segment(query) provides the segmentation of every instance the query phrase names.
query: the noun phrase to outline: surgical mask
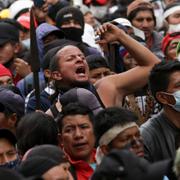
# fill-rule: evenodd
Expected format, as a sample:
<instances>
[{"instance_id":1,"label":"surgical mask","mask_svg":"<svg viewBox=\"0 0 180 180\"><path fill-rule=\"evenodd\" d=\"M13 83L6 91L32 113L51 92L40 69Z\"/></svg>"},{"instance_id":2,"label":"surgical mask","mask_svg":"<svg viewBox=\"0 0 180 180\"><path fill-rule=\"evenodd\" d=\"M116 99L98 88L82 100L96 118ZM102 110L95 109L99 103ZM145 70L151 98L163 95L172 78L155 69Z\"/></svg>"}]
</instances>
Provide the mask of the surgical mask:
<instances>
[{"instance_id":1,"label":"surgical mask","mask_svg":"<svg viewBox=\"0 0 180 180\"><path fill-rule=\"evenodd\" d=\"M179 32L180 30L180 24L169 24L168 33Z\"/></svg>"},{"instance_id":2,"label":"surgical mask","mask_svg":"<svg viewBox=\"0 0 180 180\"><path fill-rule=\"evenodd\" d=\"M177 91L172 94L175 100L176 101L174 105L170 104L170 106L178 112L180 112L180 90Z\"/></svg>"},{"instance_id":3,"label":"surgical mask","mask_svg":"<svg viewBox=\"0 0 180 180\"><path fill-rule=\"evenodd\" d=\"M10 161L0 165L0 168L7 168L12 169L16 169L17 167L20 163L20 159L21 158L17 157L18 158L12 161Z\"/></svg>"},{"instance_id":4,"label":"surgical mask","mask_svg":"<svg viewBox=\"0 0 180 180\"><path fill-rule=\"evenodd\" d=\"M30 49L30 38L23 40L22 43L29 51Z\"/></svg>"}]
</instances>

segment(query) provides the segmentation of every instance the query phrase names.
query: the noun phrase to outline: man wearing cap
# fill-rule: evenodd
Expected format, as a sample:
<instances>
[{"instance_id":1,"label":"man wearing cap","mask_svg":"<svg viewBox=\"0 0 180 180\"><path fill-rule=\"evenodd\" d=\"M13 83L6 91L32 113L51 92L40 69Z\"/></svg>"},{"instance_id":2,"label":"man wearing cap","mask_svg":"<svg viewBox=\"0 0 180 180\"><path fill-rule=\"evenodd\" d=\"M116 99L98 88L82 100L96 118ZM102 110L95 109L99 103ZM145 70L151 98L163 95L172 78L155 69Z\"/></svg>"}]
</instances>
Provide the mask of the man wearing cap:
<instances>
[{"instance_id":1,"label":"man wearing cap","mask_svg":"<svg viewBox=\"0 0 180 180\"><path fill-rule=\"evenodd\" d=\"M84 31L84 25L85 25L83 13L77 8L75 7L67 6L69 7L65 7L59 10L56 17L56 26L64 32L66 40L67 39L72 40L80 43L86 50L87 55L94 54L100 54L100 52L95 48L93 48L89 46L87 46L87 44L82 42L82 38Z\"/></svg>"},{"instance_id":2,"label":"man wearing cap","mask_svg":"<svg viewBox=\"0 0 180 180\"><path fill-rule=\"evenodd\" d=\"M66 180L73 180L72 176L69 171L70 164L69 164L68 160L63 152L58 146L51 145L47 144L49 145L39 145L32 148L27 152L26 157L21 164L19 168L19 172L24 175L22 176L29 177L36 176L40 177L40 176L45 180L53 179Z\"/></svg>"},{"instance_id":3,"label":"man wearing cap","mask_svg":"<svg viewBox=\"0 0 180 180\"><path fill-rule=\"evenodd\" d=\"M90 81L93 85L94 84L99 80L102 78L112 74L114 73L111 71L109 66L108 65L107 61L103 56L97 55L89 55L91 56L87 56L86 58L89 68L90 72L89 75Z\"/></svg>"},{"instance_id":4,"label":"man wearing cap","mask_svg":"<svg viewBox=\"0 0 180 180\"><path fill-rule=\"evenodd\" d=\"M19 95L14 93L14 92L5 88L0 88L0 128L6 128L10 130L15 133L17 123L24 114L24 102L23 98Z\"/></svg>"},{"instance_id":5,"label":"man wearing cap","mask_svg":"<svg viewBox=\"0 0 180 180\"><path fill-rule=\"evenodd\" d=\"M15 84L21 79L22 71L23 73L25 68L25 74L27 73L26 71L27 69L29 74L29 67L27 63L21 59L18 58L20 55L21 48L19 40L19 31L17 27L9 22L0 22L0 30L1 28L0 35L0 64L2 64L11 71L13 78ZM22 68L23 65L23 70Z\"/></svg>"},{"instance_id":6,"label":"man wearing cap","mask_svg":"<svg viewBox=\"0 0 180 180\"><path fill-rule=\"evenodd\" d=\"M10 130L6 129L0 129L0 168L17 168L20 162L20 160L17 153L16 148L16 142L17 142L16 138L12 132Z\"/></svg>"},{"instance_id":7,"label":"man wearing cap","mask_svg":"<svg viewBox=\"0 0 180 180\"><path fill-rule=\"evenodd\" d=\"M161 59L163 58L163 54L161 50L161 46L162 36L153 29L155 29L156 21L156 20L151 3L146 0L134 0L127 8L127 17L131 22L133 26L143 31L145 36L146 43L148 48L154 53Z\"/></svg>"}]
</instances>

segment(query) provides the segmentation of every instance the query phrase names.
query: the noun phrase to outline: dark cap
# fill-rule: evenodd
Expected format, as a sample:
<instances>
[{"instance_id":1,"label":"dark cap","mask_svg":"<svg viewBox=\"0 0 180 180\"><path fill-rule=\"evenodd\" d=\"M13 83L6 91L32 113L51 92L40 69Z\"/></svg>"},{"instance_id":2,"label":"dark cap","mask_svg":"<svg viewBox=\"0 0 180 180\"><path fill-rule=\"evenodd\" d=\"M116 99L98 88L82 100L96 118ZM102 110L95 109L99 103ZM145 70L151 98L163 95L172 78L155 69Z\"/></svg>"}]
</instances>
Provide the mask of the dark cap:
<instances>
[{"instance_id":1,"label":"dark cap","mask_svg":"<svg viewBox=\"0 0 180 180\"><path fill-rule=\"evenodd\" d=\"M20 174L16 171L11 169L5 168L1 168L0 171L0 179L3 180L25 180L25 178Z\"/></svg>"},{"instance_id":2,"label":"dark cap","mask_svg":"<svg viewBox=\"0 0 180 180\"><path fill-rule=\"evenodd\" d=\"M19 30L14 26L8 23L2 22L0 22L0 45L2 45L10 41L19 42Z\"/></svg>"},{"instance_id":3,"label":"dark cap","mask_svg":"<svg viewBox=\"0 0 180 180\"><path fill-rule=\"evenodd\" d=\"M62 23L67 21L68 20L74 19L75 20L81 25L82 29L84 29L84 18L83 14L78 8L74 7L73 7L67 6L69 7L65 7L59 10L56 16L56 23L57 27L61 28Z\"/></svg>"},{"instance_id":4,"label":"dark cap","mask_svg":"<svg viewBox=\"0 0 180 180\"><path fill-rule=\"evenodd\" d=\"M47 157L45 158L51 159L58 162L59 164L65 162L67 162L68 161L64 153L60 148L60 147L54 145L46 144L44 145L42 145L36 146L32 148L31 148L26 157L26 159L29 159L33 157Z\"/></svg>"},{"instance_id":5,"label":"dark cap","mask_svg":"<svg viewBox=\"0 0 180 180\"><path fill-rule=\"evenodd\" d=\"M65 93L60 97L60 101L62 105L62 106L66 106L67 104L76 102L81 105L89 108L93 113L95 115L97 114L103 109L96 96L90 91L84 88L73 88L71 89Z\"/></svg>"},{"instance_id":6,"label":"dark cap","mask_svg":"<svg viewBox=\"0 0 180 180\"><path fill-rule=\"evenodd\" d=\"M5 111L11 113L9 114L13 113L17 113L16 114L18 117L19 118L23 116L24 114L24 102L23 98L19 95L10 90L6 89L8 88L2 88L1 86L0 91L0 103L4 105L5 108L4 109Z\"/></svg>"},{"instance_id":7,"label":"dark cap","mask_svg":"<svg viewBox=\"0 0 180 180\"><path fill-rule=\"evenodd\" d=\"M46 157L32 157L28 159L24 161L23 161L19 167L18 171L24 176L26 177L37 176L41 176L45 173L50 169L54 167L59 165L61 163L57 163L59 162L53 160Z\"/></svg>"},{"instance_id":8,"label":"dark cap","mask_svg":"<svg viewBox=\"0 0 180 180\"><path fill-rule=\"evenodd\" d=\"M169 170L172 164L172 160L166 160L158 162L151 164L149 162L142 158L137 157L136 155L131 152L127 150L114 150L111 152L106 156L104 158L101 163L97 168L92 178L90 179L95 180L109 180L119 178L123 180L130 180L134 179L139 180L158 180L163 179L163 177L169 173Z\"/></svg>"},{"instance_id":9,"label":"dark cap","mask_svg":"<svg viewBox=\"0 0 180 180\"><path fill-rule=\"evenodd\" d=\"M14 134L8 129L0 129L0 140L2 138L7 139L14 147L16 144L17 140Z\"/></svg>"},{"instance_id":10,"label":"dark cap","mask_svg":"<svg viewBox=\"0 0 180 180\"><path fill-rule=\"evenodd\" d=\"M104 67L107 68L111 68L108 66L107 59L106 60L103 56L95 54L93 54L86 57L86 59L90 70L92 70L98 68Z\"/></svg>"}]
</instances>

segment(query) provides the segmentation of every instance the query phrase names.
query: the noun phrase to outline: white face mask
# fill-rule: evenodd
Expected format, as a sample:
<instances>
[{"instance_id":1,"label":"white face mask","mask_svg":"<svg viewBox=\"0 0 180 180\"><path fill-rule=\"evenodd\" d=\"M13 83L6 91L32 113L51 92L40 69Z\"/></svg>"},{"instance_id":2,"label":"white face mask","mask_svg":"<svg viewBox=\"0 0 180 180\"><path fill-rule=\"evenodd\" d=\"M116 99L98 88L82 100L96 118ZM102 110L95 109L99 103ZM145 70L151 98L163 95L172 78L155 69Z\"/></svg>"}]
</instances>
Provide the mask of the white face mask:
<instances>
[{"instance_id":1,"label":"white face mask","mask_svg":"<svg viewBox=\"0 0 180 180\"><path fill-rule=\"evenodd\" d=\"M23 40L22 43L29 51L30 49L30 38Z\"/></svg>"},{"instance_id":2,"label":"white face mask","mask_svg":"<svg viewBox=\"0 0 180 180\"><path fill-rule=\"evenodd\" d=\"M169 104L171 105L170 106L178 112L180 112L180 90L177 91L170 95L174 95L173 96L175 100L176 101L174 105Z\"/></svg>"},{"instance_id":3,"label":"white face mask","mask_svg":"<svg viewBox=\"0 0 180 180\"><path fill-rule=\"evenodd\" d=\"M179 32L180 30L180 24L169 24L168 33Z\"/></svg>"}]
</instances>

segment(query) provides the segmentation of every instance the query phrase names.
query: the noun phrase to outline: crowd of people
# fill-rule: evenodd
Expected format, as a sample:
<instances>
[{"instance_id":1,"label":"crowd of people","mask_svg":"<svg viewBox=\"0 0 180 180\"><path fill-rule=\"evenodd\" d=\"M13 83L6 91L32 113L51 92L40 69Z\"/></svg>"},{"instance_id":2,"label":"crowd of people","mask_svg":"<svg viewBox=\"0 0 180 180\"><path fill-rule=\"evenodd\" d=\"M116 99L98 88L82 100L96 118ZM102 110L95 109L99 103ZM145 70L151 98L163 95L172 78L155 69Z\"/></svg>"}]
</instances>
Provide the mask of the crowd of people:
<instances>
[{"instance_id":1,"label":"crowd of people","mask_svg":"<svg viewBox=\"0 0 180 180\"><path fill-rule=\"evenodd\" d=\"M127 180L180 180L180 0L174 0L27 0L0 0L0 179L11 180L39 179L46 180L114 180L118 179Z\"/></svg>"}]
</instances>

